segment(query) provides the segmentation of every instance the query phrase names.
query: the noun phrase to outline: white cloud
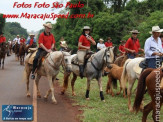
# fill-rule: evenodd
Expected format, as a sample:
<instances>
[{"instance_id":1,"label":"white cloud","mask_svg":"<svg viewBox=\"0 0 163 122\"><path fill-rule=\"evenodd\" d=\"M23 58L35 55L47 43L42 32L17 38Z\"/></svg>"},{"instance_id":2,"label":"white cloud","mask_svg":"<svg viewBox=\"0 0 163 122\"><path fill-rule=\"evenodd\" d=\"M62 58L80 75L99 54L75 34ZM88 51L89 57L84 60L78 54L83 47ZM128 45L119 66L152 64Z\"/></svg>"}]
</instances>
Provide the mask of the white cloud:
<instances>
[{"instance_id":1,"label":"white cloud","mask_svg":"<svg viewBox=\"0 0 163 122\"><path fill-rule=\"evenodd\" d=\"M21 14L22 12L24 13L28 12L26 13L36 14L40 13L38 14L50 13L55 12L53 13L58 14L60 10L64 9L65 8L63 7L60 9L56 9L52 10L52 4L53 2L57 2L57 1L61 3L63 3L64 6L67 4L65 3L69 0L18 0L20 1L12 0L0 0L0 6L1 4L0 11L1 13L8 14ZM31 30L37 31L43 28L43 26L42 26L45 22L49 21L53 23L57 22L56 21L51 19L44 19L46 20L38 19L26 19L20 18L22 19L6 19L7 22L19 22L23 28L24 27L28 31L33 31ZM40 4L44 4L42 3L46 2L46 4L50 4L50 7L48 8L33 8L35 7L27 8L13 8L14 2L18 2L18 4L22 4L24 2L26 4L32 4L33 7L35 3L35 2L39 2Z\"/></svg>"}]
</instances>

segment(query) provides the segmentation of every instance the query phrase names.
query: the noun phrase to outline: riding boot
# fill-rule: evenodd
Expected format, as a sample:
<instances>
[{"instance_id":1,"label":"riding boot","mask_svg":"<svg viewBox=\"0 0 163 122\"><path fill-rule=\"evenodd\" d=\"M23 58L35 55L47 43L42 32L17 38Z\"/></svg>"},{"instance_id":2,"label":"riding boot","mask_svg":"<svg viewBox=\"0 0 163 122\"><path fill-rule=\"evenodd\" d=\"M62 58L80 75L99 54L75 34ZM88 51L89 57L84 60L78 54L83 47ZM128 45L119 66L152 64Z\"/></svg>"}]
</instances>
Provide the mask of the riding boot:
<instances>
[{"instance_id":1,"label":"riding boot","mask_svg":"<svg viewBox=\"0 0 163 122\"><path fill-rule=\"evenodd\" d=\"M80 75L81 79L83 79L83 75L84 69L83 65L79 65Z\"/></svg>"}]
</instances>

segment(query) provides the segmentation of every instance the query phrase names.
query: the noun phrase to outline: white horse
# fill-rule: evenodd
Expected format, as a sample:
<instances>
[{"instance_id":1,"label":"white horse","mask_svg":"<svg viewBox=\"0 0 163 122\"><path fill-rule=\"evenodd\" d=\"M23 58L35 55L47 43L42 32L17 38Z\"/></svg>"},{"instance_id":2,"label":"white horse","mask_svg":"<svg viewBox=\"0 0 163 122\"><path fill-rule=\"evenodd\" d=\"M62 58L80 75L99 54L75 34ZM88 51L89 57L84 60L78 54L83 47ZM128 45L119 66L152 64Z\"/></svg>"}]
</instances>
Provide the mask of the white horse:
<instances>
[{"instance_id":1,"label":"white horse","mask_svg":"<svg viewBox=\"0 0 163 122\"><path fill-rule=\"evenodd\" d=\"M133 109L131 106L131 101L130 96L131 98L131 92L136 79L139 79L140 75L140 73L136 72L135 73L134 67L139 64L139 63L145 59L146 58L140 57L139 58L129 59L127 59L123 67L123 70L121 78L121 83L123 91L123 95L125 96L126 81L127 82L128 80L128 88L127 92L128 98L128 107L130 112L134 110Z\"/></svg>"},{"instance_id":2,"label":"white horse","mask_svg":"<svg viewBox=\"0 0 163 122\"><path fill-rule=\"evenodd\" d=\"M47 92L52 92L52 102L56 104L57 102L54 96L54 87L53 83L56 78L56 77L59 72L60 66L62 65L68 73L69 71L70 73L71 67L72 69L71 64L71 57L70 53L66 52L59 51L55 51L55 52L50 53L48 57L43 61L41 66L37 69L36 73L35 84L36 82L37 92L37 97L41 98L40 92L38 87L39 81L39 80L41 77L42 76L46 76L48 79L50 87L50 90ZM25 58L25 68L24 72L25 74L24 75L26 79L27 89L27 97L30 97L29 88L29 77L33 67L32 65L28 63L29 58L30 56L30 52ZM47 96L44 97L47 99Z\"/></svg>"},{"instance_id":3,"label":"white horse","mask_svg":"<svg viewBox=\"0 0 163 122\"><path fill-rule=\"evenodd\" d=\"M114 47L110 48L106 48L102 49L96 53L94 54L89 58L87 63L85 67L84 73L84 77L88 78L87 79L87 86L86 95L86 99L89 99L90 83L91 80L95 78L98 82L99 87L100 91L100 96L102 101L104 101L104 99L102 87L102 73L105 66L108 65L114 61L114 55L116 52L116 48ZM80 76L79 67L78 65L72 63L72 69L73 77L71 82L72 90L72 95L74 96L76 95L74 91L74 85L78 75L79 76ZM64 94L67 88L68 84L68 80L70 75L69 73L65 73L64 76L64 82L63 87L62 94Z\"/></svg>"}]
</instances>

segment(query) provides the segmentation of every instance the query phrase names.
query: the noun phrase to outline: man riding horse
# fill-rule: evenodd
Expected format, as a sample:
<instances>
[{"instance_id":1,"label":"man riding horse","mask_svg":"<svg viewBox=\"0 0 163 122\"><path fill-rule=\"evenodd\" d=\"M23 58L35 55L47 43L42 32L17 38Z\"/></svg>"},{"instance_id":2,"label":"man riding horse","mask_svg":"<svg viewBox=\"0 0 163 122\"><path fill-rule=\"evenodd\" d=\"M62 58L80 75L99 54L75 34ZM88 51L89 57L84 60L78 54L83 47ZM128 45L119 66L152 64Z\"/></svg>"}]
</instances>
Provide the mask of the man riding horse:
<instances>
[{"instance_id":1,"label":"man riding horse","mask_svg":"<svg viewBox=\"0 0 163 122\"><path fill-rule=\"evenodd\" d=\"M34 37L36 35L32 34L29 34L30 38L28 39L26 43L26 47L28 48L31 47L29 48L33 48L37 47L36 40Z\"/></svg>"},{"instance_id":2,"label":"man riding horse","mask_svg":"<svg viewBox=\"0 0 163 122\"><path fill-rule=\"evenodd\" d=\"M55 45L55 39L52 33L50 32L52 28L52 24L50 23L43 24L44 28L45 26L45 31L40 34L38 42L39 43L39 47L35 57L33 61L33 67L32 72L31 79L35 79L35 75L34 74L38 64L38 61L41 55L46 54L52 52L53 49Z\"/></svg>"},{"instance_id":3,"label":"man riding horse","mask_svg":"<svg viewBox=\"0 0 163 122\"><path fill-rule=\"evenodd\" d=\"M79 39L78 46L78 50L77 55L79 64L80 72L80 77L83 78L84 66L83 67L84 63L84 58L86 54L90 49L91 43L94 45L96 45L96 43L92 37L90 35L90 27L88 26L84 26L82 34Z\"/></svg>"}]
</instances>

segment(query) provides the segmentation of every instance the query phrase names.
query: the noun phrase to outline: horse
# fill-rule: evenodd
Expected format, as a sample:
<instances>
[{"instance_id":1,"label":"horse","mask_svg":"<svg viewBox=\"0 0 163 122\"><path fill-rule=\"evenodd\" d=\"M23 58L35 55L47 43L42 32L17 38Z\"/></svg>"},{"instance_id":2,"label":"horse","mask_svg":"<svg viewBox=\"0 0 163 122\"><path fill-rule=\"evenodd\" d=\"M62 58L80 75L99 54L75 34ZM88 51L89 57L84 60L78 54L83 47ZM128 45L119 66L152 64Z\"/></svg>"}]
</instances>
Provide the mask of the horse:
<instances>
[{"instance_id":1,"label":"horse","mask_svg":"<svg viewBox=\"0 0 163 122\"><path fill-rule=\"evenodd\" d=\"M12 54L12 52L13 42L12 41L8 43L9 49L9 53Z\"/></svg>"},{"instance_id":2,"label":"horse","mask_svg":"<svg viewBox=\"0 0 163 122\"><path fill-rule=\"evenodd\" d=\"M161 106L163 102L163 81L161 80L163 77L163 69L155 69L149 68L145 70L141 75L138 82L137 92L136 95L133 108L134 110L134 111L138 112L140 109L141 102L142 102L145 91L146 86L148 91L148 92L151 98L151 102L148 103L144 108L143 113L142 122L146 122L148 114L153 110L153 114L152 115L154 122L156 122L160 121L160 114ZM162 81L161 83L159 82Z\"/></svg>"},{"instance_id":3,"label":"horse","mask_svg":"<svg viewBox=\"0 0 163 122\"><path fill-rule=\"evenodd\" d=\"M19 59L19 45L17 41L13 48L14 49L15 57L15 59L16 57L18 61Z\"/></svg>"},{"instance_id":4,"label":"horse","mask_svg":"<svg viewBox=\"0 0 163 122\"><path fill-rule=\"evenodd\" d=\"M37 89L37 97L41 97L40 91L38 87L39 83L39 78L40 80L41 76L46 76L48 79L50 87L49 93L52 92L52 103L57 104L57 102L54 96L54 85L53 83L56 78L57 74L59 73L60 65L62 65L65 70L65 71L70 72L71 68L71 57L70 53L66 52L59 51L55 51L50 53L49 54L42 62L41 66L37 68L35 81ZM29 77L33 67L34 66L28 63L31 54L29 53L25 58L25 62L24 77L26 81L27 91L27 97L30 97L29 86ZM46 97L43 97L47 99L48 96L46 95Z\"/></svg>"},{"instance_id":5,"label":"horse","mask_svg":"<svg viewBox=\"0 0 163 122\"><path fill-rule=\"evenodd\" d=\"M2 42L1 44L0 42L0 68L1 66L1 59L2 61L2 69L4 69L4 63L7 50L7 46L6 42Z\"/></svg>"},{"instance_id":6,"label":"horse","mask_svg":"<svg viewBox=\"0 0 163 122\"><path fill-rule=\"evenodd\" d=\"M110 64L109 66L105 67L104 71L104 75L107 75L108 77L108 82L106 88L106 93L109 94L109 92L112 96L113 98L114 94L113 91L112 84L115 80L119 80L120 84L120 91L116 94L119 95L121 93L122 89L121 84L121 80L120 82L122 73L123 70L123 67L119 67L118 65L114 64Z\"/></svg>"},{"instance_id":7,"label":"horse","mask_svg":"<svg viewBox=\"0 0 163 122\"><path fill-rule=\"evenodd\" d=\"M31 44L33 45L26 45L25 50L26 54L28 54L28 49L31 48L37 48L37 44L35 43Z\"/></svg>"},{"instance_id":8,"label":"horse","mask_svg":"<svg viewBox=\"0 0 163 122\"><path fill-rule=\"evenodd\" d=\"M140 76L140 74L136 72L135 72L133 68L137 65L146 58L138 57L140 58L128 59L127 59L123 67L123 71L121 77L121 84L123 91L123 96L126 97L125 93L126 85L127 80L128 82L128 87L127 91L128 101L128 107L130 112L134 111L133 110L133 108L131 106L131 101L130 96L131 98L131 92L134 84L137 78L138 80Z\"/></svg>"},{"instance_id":9,"label":"horse","mask_svg":"<svg viewBox=\"0 0 163 122\"><path fill-rule=\"evenodd\" d=\"M124 55L117 57L115 61L114 60L114 64L118 65L118 66L122 67L127 59L128 59L127 56L128 55Z\"/></svg>"},{"instance_id":10,"label":"horse","mask_svg":"<svg viewBox=\"0 0 163 122\"><path fill-rule=\"evenodd\" d=\"M24 65L24 61L25 53L25 44L20 44L19 53L20 65Z\"/></svg>"},{"instance_id":11,"label":"horse","mask_svg":"<svg viewBox=\"0 0 163 122\"><path fill-rule=\"evenodd\" d=\"M87 64L85 65L84 76L85 77L87 78L87 88L85 98L86 96L86 100L89 100L89 98L90 84L91 80L95 78L98 82L99 87L100 91L100 97L102 101L106 101L104 99L102 87L102 73L105 66L108 65L114 61L114 54L116 54L117 47L111 47L109 48L104 48L99 51L91 56L88 60ZM75 82L77 78L77 76L80 76L79 70L79 66L77 64L73 64L72 62L72 69L73 77L71 81L72 93L73 97L74 96L76 95L74 89ZM63 91L62 89L61 94L64 94L68 86L68 80L71 73L66 73L65 71L64 76Z\"/></svg>"}]
</instances>

